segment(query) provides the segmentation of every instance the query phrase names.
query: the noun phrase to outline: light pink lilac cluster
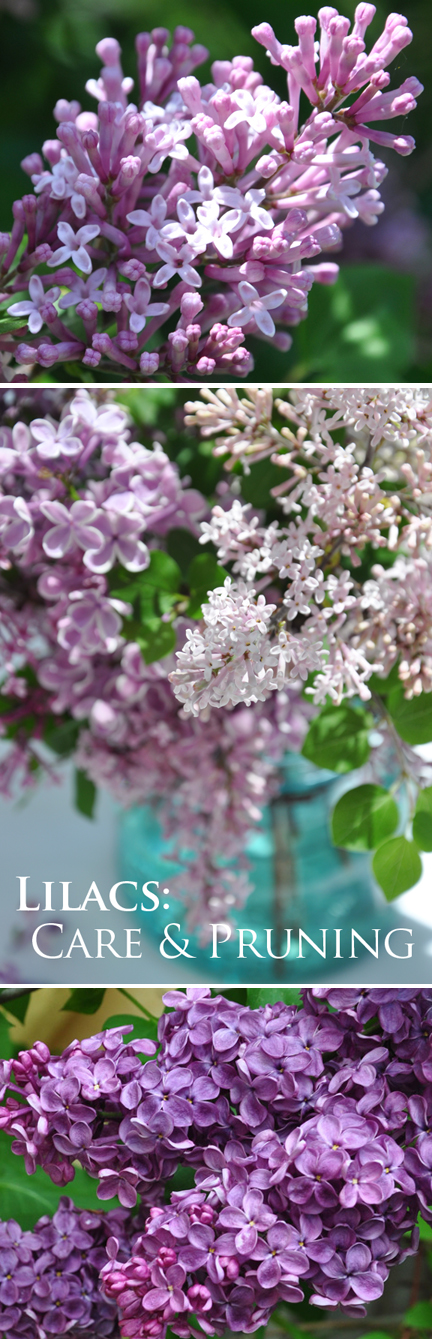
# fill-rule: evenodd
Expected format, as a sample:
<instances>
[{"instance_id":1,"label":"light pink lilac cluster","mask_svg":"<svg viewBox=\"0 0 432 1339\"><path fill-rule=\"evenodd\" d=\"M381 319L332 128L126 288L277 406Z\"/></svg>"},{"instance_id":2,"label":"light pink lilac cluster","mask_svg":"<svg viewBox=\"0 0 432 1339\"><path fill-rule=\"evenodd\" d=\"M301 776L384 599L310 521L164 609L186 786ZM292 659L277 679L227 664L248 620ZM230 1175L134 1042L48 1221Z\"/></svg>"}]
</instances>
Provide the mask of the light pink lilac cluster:
<instances>
[{"instance_id":1,"label":"light pink lilac cluster","mask_svg":"<svg viewBox=\"0 0 432 1339\"><path fill-rule=\"evenodd\" d=\"M287 76L287 100L281 100L255 70L250 56L213 62L210 81L202 86L193 72L208 54L187 27L176 28L171 47L165 27L137 35L139 91L132 102L133 80L122 75L118 42L108 37L96 47L103 66L100 78L86 85L98 104L98 112L82 111L79 102L60 99L56 105L57 136L43 145L44 162L37 152L22 161L34 190L15 203L13 233L1 236L2 290L18 328L0 339L7 373L26 379L34 370L78 362L97 376L108 371L150 381L158 372L173 380L248 375L254 363L244 340L252 334L284 350L292 343L286 329L306 316L308 293L314 281L333 283L338 267L330 261L311 264L320 253L340 247L341 230L355 218L374 225L383 209L379 191L386 169L371 153L371 144L393 148L405 156L415 147L412 136L379 128L387 120L406 118L423 86L413 76L391 91L388 67L412 40L406 17L392 12L368 54L365 34L375 15L375 5L359 3L353 25L331 5L319 10L319 38L315 18L301 15L295 22L297 45L281 45L268 22L255 27L252 34ZM311 107L304 123L299 112L302 94Z\"/></svg>"},{"instance_id":2,"label":"light pink lilac cluster","mask_svg":"<svg viewBox=\"0 0 432 1339\"><path fill-rule=\"evenodd\" d=\"M295 687L250 714L243 705L200 721L182 713L168 679L175 666L173 657L146 668L137 644L127 644L120 663L106 677L103 696L88 708L89 727L81 730L74 759L99 788L107 788L123 806L156 801L164 838L169 844L169 859L178 862L181 872L170 876L170 892L184 903L187 925L203 943L210 934L209 922L219 917L231 925L233 913L244 905L252 890L246 846L249 835L261 820L264 807L279 790L279 767L286 749L301 749L310 713ZM48 665L43 672L44 684L51 683L52 673Z\"/></svg>"},{"instance_id":3,"label":"light pink lilac cluster","mask_svg":"<svg viewBox=\"0 0 432 1339\"><path fill-rule=\"evenodd\" d=\"M300 390L289 400L273 400L272 392L257 388L240 401L235 390L203 391L206 404L187 404L188 423L198 423L207 437L219 432L215 450L228 455L228 466L269 458L284 471L284 480L271 491L284 519L266 524L251 506L234 497L231 508L214 505L210 522L203 521L201 542L213 541L222 562L232 564L232 573L222 587L211 592L204 613L204 627L189 629L171 680L177 697L191 713L239 702L265 701L271 692L314 674L313 695L314 703L356 695L365 701L370 698L369 680L374 670L385 677L396 663L407 698L432 689L431 603L432 599L432 403L427 389ZM377 563L367 581L355 579L365 547L396 555L394 566L386 570ZM346 429L343 444L339 441L341 427Z\"/></svg>"},{"instance_id":4,"label":"light pink lilac cluster","mask_svg":"<svg viewBox=\"0 0 432 1339\"><path fill-rule=\"evenodd\" d=\"M109 1260L102 1270L102 1290L118 1307L121 1334L128 1339L164 1339L168 1325L182 1339L196 1334L196 1318L205 1333L221 1335L227 1330L250 1333L267 1322L280 1302L297 1303L306 1295L314 1305L362 1317L367 1303L380 1297L391 1268L417 1249L417 1212L429 1219L432 1188L430 1119L432 1095L431 992L424 990L307 990L300 1010L280 1002L254 1010L199 987L165 994L166 1012L159 1023L159 1054L143 1063L139 1053L151 1054L152 1043L123 1041L118 1028L72 1044L57 1058L41 1043L3 1065L4 1099L0 1124L14 1138L13 1151L25 1157L29 1173L42 1164L58 1185L71 1182L77 1159L99 1182L98 1196L105 1200L117 1193L128 1207L139 1193L145 1224L126 1263L114 1239L108 1244ZM163 1203L163 1187L179 1165L195 1169L195 1188L172 1192L168 1202Z\"/></svg>"},{"instance_id":5,"label":"light pink lilac cluster","mask_svg":"<svg viewBox=\"0 0 432 1339\"><path fill-rule=\"evenodd\" d=\"M0 764L0 791L8 795L35 781L41 764L52 770L40 741L49 741L52 723L75 722L75 761L98 786L108 789L124 807L157 800L164 835L181 870L170 886L187 903L190 926L201 932L216 915L229 922L234 908L242 906L251 890L245 849L248 833L259 821L265 804L278 787L278 765L286 748L300 749L310 712L294 687L263 707L254 720L242 706L208 722L186 720L167 678L176 665L172 656L147 665L137 641L129 639L129 603L110 594L109 578L119 567L132 578L147 568L152 548L163 549L167 532L180 527L198 533L199 517L207 512L206 500L184 481L160 445L150 449L133 440L126 410L101 393L98 399L82 389L66 399L60 419L49 415L0 430L0 574L1 730L10 740ZM185 620L172 611L182 639Z\"/></svg>"}]
</instances>

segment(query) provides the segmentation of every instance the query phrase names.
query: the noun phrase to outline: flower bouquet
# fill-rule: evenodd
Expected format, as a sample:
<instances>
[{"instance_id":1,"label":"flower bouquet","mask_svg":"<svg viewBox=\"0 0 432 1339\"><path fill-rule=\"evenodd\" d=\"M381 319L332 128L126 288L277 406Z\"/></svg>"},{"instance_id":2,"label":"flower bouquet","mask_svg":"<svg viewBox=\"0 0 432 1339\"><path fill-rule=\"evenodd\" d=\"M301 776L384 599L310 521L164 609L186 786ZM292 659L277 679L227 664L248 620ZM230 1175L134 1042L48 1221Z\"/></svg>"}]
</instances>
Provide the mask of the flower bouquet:
<instances>
[{"instance_id":1,"label":"flower bouquet","mask_svg":"<svg viewBox=\"0 0 432 1339\"><path fill-rule=\"evenodd\" d=\"M186 403L186 420L176 391L137 391L116 402L112 391L8 390L2 396L0 529L2 674L0 699L3 748L0 781L2 792L13 796L66 755L75 758L77 805L90 816L97 786L108 788L123 807L155 801L172 856L182 867L170 889L182 901L189 927L206 936L211 920L229 923L250 892L246 840L280 785L280 767L287 749L353 784L338 800L332 816L332 841L350 852L373 852L373 874L390 901L420 879L422 851L432 850L432 775L419 747L432 739L431 545L432 411L428 390L317 389L282 394L254 387L241 399L235 389L203 392L199 404Z\"/></svg>"}]
</instances>

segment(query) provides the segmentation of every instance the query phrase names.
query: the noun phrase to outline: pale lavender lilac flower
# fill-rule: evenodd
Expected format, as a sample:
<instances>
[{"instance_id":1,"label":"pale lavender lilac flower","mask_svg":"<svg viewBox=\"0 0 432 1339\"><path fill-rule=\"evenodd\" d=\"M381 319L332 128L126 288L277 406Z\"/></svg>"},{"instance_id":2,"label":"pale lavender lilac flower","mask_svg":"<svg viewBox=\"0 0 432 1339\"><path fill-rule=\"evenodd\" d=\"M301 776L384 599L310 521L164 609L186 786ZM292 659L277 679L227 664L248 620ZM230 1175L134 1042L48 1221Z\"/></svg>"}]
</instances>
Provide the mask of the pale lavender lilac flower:
<instances>
[{"instance_id":1,"label":"pale lavender lilac flower","mask_svg":"<svg viewBox=\"0 0 432 1339\"><path fill-rule=\"evenodd\" d=\"M206 379L213 374L248 376L254 364L244 339L251 333L285 350L292 341L286 329L306 316L308 293L314 281L328 283L337 277L337 265L311 263L320 253L339 247L341 230L358 217L373 226L383 208L378 190L387 170L372 154L371 144L389 146L404 156L415 147L411 135L381 129L382 122L405 117L414 107L422 85L412 76L390 92L387 68L412 41L405 17L392 14L368 55L365 38L376 7L358 5L353 26L331 6L320 10L320 41L315 43L316 19L302 15L295 22L298 45L282 45L266 21L253 29L253 35L287 76L287 100L280 99L255 70L250 56L213 62L210 82L202 87L193 72L208 55L187 27L176 28L170 48L167 29L137 35L139 90L136 102L130 101L134 80L123 77L118 42L108 37L97 44L103 67L100 78L86 85L99 106L97 112L82 112L79 103L60 99L56 105L57 137L42 146L47 168L37 152L22 161L34 190L15 203L12 234L3 236L2 290L11 296L34 279L47 283L42 267L56 268L68 260L92 280L92 288L77 305L78 327L62 321L59 314L75 304L78 277L72 268L65 280L66 290L57 310L51 289L30 313L11 300L10 311L31 316L30 339L7 332L1 339L7 375L29 376L18 368L54 367L72 359L97 373L127 368L131 381L161 373L174 380ZM165 301L145 305L146 285L162 291ZM187 312L196 289L202 297L197 319L188 320ZM301 92L312 108L303 125L299 116ZM26 234L27 244L15 269L16 255Z\"/></svg>"}]
</instances>

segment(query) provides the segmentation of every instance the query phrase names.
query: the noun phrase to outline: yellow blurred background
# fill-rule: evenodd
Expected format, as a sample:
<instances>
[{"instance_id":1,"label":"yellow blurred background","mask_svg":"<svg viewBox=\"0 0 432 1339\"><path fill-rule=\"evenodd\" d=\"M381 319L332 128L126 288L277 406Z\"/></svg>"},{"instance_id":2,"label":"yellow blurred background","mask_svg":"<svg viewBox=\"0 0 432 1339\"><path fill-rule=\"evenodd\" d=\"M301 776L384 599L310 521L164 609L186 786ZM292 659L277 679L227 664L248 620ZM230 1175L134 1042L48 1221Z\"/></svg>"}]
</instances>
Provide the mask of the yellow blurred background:
<instances>
[{"instance_id":1,"label":"yellow blurred background","mask_svg":"<svg viewBox=\"0 0 432 1339\"><path fill-rule=\"evenodd\" d=\"M15 1019L10 1030L11 1039L22 1049L33 1045L36 1040L45 1041L53 1054L58 1054L74 1039L81 1039L102 1030L105 1019L117 1014L135 1014L142 1019L142 1034L146 1036L146 1019L137 1006L133 1004L131 996L155 1017L159 1017L163 1010L163 990L152 988L138 988L132 991L127 999L118 989L107 989L101 1006L96 1013L88 1014L62 1011L70 995L69 988L54 987L37 989L32 993L24 1024Z\"/></svg>"}]
</instances>

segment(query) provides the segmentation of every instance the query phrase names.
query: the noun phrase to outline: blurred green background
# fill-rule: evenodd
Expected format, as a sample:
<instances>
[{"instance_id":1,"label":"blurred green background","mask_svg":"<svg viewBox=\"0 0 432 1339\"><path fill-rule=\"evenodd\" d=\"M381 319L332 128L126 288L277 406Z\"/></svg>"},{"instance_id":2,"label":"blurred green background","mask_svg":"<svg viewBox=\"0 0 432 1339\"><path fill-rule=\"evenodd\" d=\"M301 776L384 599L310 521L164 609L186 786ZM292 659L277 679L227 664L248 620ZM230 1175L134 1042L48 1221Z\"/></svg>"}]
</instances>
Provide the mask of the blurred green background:
<instances>
[{"instance_id":1,"label":"blurred green background","mask_svg":"<svg viewBox=\"0 0 432 1339\"><path fill-rule=\"evenodd\" d=\"M309 318L293 331L294 343L288 355L254 340L255 378L280 382L298 380L357 381L432 380L432 53L430 0L408 0L405 9L415 40L391 66L393 87L413 73L426 85L416 113L390 127L415 134L418 150L406 160L393 153L383 154L391 170L383 188L387 211L374 229L357 223L346 231L343 251L336 258L342 262L341 278L334 289L315 285L309 300ZM171 29L178 23L188 24L210 51L210 62L201 68L201 80L209 77L211 59L251 53L264 78L286 97L284 72L271 66L263 49L251 38L250 27L264 19L271 22L280 40L290 42L294 39L293 21L304 6L294 0L222 0L205 6L201 0L166 0L162 7L156 0L113 0L0 0L0 40L1 167L0 229L10 229L10 204L28 189L28 180L20 168L20 160L56 133L51 111L58 97L79 98L85 108L95 104L84 90L86 80L100 71L93 47L105 35L117 36L123 49L125 73L135 75L134 33L161 24ZM379 1L368 44L378 36L389 8ZM346 0L340 11L353 17L355 0Z\"/></svg>"}]
</instances>

